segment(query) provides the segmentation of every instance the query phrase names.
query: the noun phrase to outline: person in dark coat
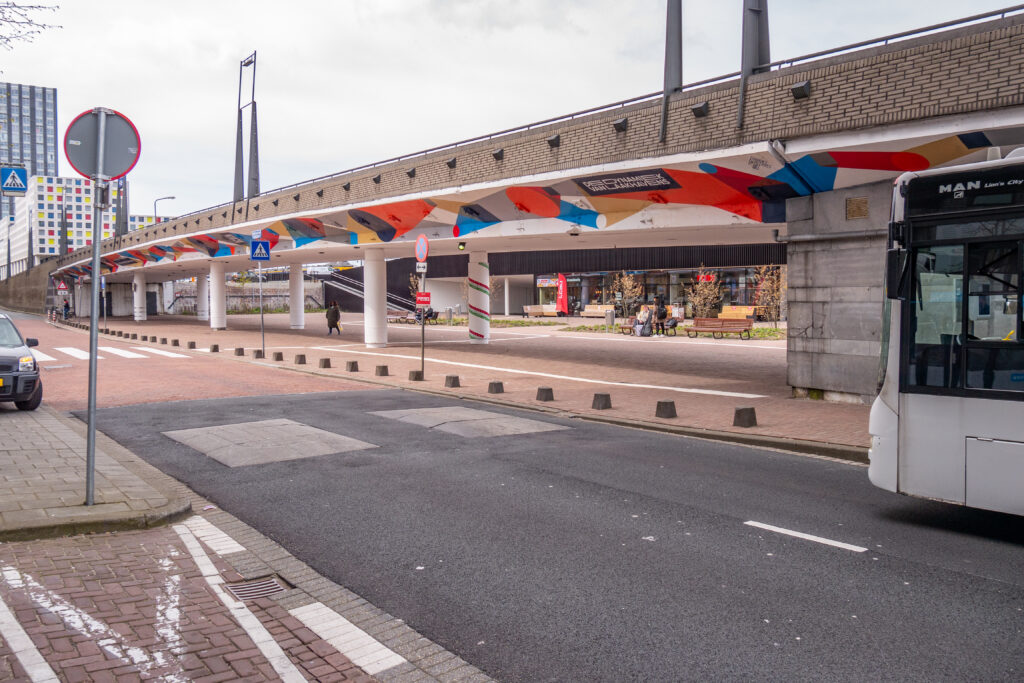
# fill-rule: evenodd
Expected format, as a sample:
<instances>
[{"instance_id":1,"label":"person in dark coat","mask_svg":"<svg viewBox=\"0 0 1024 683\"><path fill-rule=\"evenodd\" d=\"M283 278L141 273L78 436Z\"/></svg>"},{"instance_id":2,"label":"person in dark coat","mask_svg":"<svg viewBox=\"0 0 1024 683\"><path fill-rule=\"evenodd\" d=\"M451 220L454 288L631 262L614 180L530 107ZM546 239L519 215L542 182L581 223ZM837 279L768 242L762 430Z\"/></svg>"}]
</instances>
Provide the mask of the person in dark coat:
<instances>
[{"instance_id":1,"label":"person in dark coat","mask_svg":"<svg viewBox=\"0 0 1024 683\"><path fill-rule=\"evenodd\" d=\"M326 314L328 326L328 337L333 330L337 330L340 337L341 329L339 324L340 320L340 310L338 307L337 303L332 301L327 310Z\"/></svg>"}]
</instances>

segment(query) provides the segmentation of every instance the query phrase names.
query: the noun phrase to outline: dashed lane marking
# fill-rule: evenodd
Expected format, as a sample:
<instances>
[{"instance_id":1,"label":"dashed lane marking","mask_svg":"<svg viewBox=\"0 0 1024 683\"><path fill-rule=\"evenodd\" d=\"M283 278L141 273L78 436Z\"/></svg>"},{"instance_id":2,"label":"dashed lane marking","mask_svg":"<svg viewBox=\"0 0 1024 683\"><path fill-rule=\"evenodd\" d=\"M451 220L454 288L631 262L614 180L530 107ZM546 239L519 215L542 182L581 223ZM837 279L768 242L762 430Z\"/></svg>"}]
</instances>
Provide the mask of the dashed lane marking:
<instances>
[{"instance_id":1,"label":"dashed lane marking","mask_svg":"<svg viewBox=\"0 0 1024 683\"><path fill-rule=\"evenodd\" d=\"M357 627L332 609L321 603L317 602L290 610L290 614L348 658L368 674L374 676L390 668L404 664L406 660Z\"/></svg>"},{"instance_id":2,"label":"dashed lane marking","mask_svg":"<svg viewBox=\"0 0 1024 683\"><path fill-rule=\"evenodd\" d=\"M221 587L224 581L195 536L186 525L178 524L173 527L190 553L211 589L228 609L235 620L247 633L257 647L285 683L305 683L306 679L291 661L274 638L245 604L234 599Z\"/></svg>"},{"instance_id":3,"label":"dashed lane marking","mask_svg":"<svg viewBox=\"0 0 1024 683\"><path fill-rule=\"evenodd\" d=\"M800 532L753 521L746 521L744 524L769 531L819 543L859 553L866 552L867 548L853 545L829 539Z\"/></svg>"}]
</instances>

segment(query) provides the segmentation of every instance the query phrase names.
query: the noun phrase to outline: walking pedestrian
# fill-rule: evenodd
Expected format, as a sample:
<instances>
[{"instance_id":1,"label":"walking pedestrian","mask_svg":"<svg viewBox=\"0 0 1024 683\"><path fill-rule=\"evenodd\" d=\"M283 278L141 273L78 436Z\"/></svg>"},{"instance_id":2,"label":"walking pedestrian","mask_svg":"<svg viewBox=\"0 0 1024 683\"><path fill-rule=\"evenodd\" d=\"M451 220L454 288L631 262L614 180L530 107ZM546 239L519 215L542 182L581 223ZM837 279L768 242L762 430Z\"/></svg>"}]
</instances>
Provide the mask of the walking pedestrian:
<instances>
[{"instance_id":1,"label":"walking pedestrian","mask_svg":"<svg viewBox=\"0 0 1024 683\"><path fill-rule=\"evenodd\" d=\"M337 302L331 301L326 312L326 316L328 325L328 337L333 330L337 330L340 337L342 329L340 326L340 310L338 307Z\"/></svg>"},{"instance_id":2,"label":"walking pedestrian","mask_svg":"<svg viewBox=\"0 0 1024 683\"><path fill-rule=\"evenodd\" d=\"M68 320L70 316L70 305L67 299L64 299L63 304L63 319Z\"/></svg>"}]
</instances>

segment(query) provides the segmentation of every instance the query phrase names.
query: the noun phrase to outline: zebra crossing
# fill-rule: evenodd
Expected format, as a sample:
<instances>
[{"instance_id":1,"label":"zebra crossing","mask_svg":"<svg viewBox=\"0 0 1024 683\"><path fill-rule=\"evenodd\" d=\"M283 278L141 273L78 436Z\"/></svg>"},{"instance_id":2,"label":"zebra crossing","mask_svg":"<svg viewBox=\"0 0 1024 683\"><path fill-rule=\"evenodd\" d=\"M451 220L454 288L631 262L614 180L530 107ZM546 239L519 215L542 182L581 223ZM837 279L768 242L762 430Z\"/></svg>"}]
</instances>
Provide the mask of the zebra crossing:
<instances>
[{"instance_id":1,"label":"zebra crossing","mask_svg":"<svg viewBox=\"0 0 1024 683\"><path fill-rule=\"evenodd\" d=\"M130 349L111 346L99 346L97 360L103 360L107 357L115 357L129 359L151 359L155 357L174 358L190 358L191 355L158 349L143 347L131 347ZM64 360L64 355L77 360L89 360L90 353L88 348L82 348L65 346L50 348L51 352L59 355L52 355L36 348L30 349L38 364L57 362Z\"/></svg>"}]
</instances>

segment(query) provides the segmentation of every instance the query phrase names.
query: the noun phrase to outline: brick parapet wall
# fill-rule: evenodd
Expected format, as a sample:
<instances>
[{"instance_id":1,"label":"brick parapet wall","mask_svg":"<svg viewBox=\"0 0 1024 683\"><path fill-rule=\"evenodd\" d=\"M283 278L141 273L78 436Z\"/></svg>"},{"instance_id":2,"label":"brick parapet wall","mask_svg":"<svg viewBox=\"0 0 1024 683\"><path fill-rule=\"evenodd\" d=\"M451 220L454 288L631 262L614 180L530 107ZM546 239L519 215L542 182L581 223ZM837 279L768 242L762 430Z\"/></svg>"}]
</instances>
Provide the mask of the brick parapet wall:
<instances>
[{"instance_id":1,"label":"brick parapet wall","mask_svg":"<svg viewBox=\"0 0 1024 683\"><path fill-rule=\"evenodd\" d=\"M393 197L549 172L565 171L593 165L726 148L759 141L796 138L1022 105L1024 77L1024 17L1016 16L790 66L749 78L747 85L744 128L737 129L738 79L678 94L671 98L667 142L659 143L661 100L650 100L521 131L282 190L234 205L225 205L139 231L103 245L107 252L171 235L185 235L224 227L248 218L269 218L348 204L380 201ZM804 80L811 80L811 97L794 101L789 88ZM691 106L709 101L709 115L698 119L691 115ZM629 121L628 131L616 132L610 123L625 116ZM561 134L561 147L550 148L544 139L555 133ZM82 258L77 253L59 260L62 265ZM491 152L503 147L504 159L496 162ZM457 167L450 170L444 161L455 156ZM410 168L417 169L414 178L406 174ZM380 184L371 180L380 173Z\"/></svg>"}]
</instances>

